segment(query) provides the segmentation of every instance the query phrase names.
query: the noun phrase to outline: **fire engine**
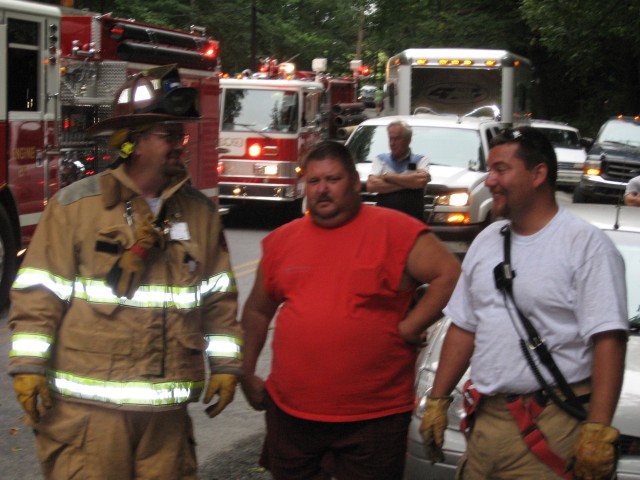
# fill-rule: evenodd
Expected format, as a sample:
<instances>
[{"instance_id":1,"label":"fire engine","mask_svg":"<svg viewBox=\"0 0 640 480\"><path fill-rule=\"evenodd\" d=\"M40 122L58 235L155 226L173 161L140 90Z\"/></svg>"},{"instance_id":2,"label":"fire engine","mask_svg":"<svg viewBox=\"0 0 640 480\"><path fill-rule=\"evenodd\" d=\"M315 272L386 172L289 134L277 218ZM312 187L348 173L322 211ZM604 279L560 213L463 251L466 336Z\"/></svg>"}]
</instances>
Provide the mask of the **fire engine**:
<instances>
[{"instance_id":1,"label":"fire engine","mask_svg":"<svg viewBox=\"0 0 640 480\"><path fill-rule=\"evenodd\" d=\"M157 65L178 64L182 82L200 91L199 108L203 120L186 126L191 141L185 154L195 186L214 200L217 196L217 148L219 116L219 82L217 64L218 42L206 36L204 30L194 27L189 32L160 27L74 9L13 0L0 0L0 305L4 305L20 256L28 244L48 200L57 190L78 179L104 170L112 160L104 140L88 139L84 132L88 126L109 116L115 93L131 74Z\"/></svg>"},{"instance_id":2,"label":"fire engine","mask_svg":"<svg viewBox=\"0 0 640 480\"><path fill-rule=\"evenodd\" d=\"M358 123L365 119L363 103L356 103L357 77L335 78L324 75L327 59L315 59L312 64L313 72L296 71L295 65L290 62L280 63L270 56L261 66L256 74L246 71L238 78L224 78L220 79L221 99L221 114L219 146L220 201L229 204L265 203L278 204L286 214L297 216L301 213L304 188L300 163L307 151L322 138L340 138L341 129Z\"/></svg>"}]
</instances>

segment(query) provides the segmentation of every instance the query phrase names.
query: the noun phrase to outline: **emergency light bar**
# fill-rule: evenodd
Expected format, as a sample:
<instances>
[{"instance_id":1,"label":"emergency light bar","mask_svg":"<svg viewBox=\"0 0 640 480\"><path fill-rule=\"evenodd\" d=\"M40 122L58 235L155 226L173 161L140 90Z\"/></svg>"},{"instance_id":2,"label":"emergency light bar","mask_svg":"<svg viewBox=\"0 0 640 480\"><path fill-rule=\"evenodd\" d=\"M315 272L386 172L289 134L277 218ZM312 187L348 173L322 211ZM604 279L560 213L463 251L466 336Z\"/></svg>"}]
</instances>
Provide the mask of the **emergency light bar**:
<instances>
[{"instance_id":1,"label":"emergency light bar","mask_svg":"<svg viewBox=\"0 0 640 480\"><path fill-rule=\"evenodd\" d=\"M475 61L471 59L457 59L441 58L437 60L437 64L443 66L454 66L470 67L475 65ZM417 58L414 63L416 65L427 65L430 63L428 58ZM499 61L491 59L492 60L485 60L484 65L488 67L496 67ZM394 63L397 65L400 64L400 59L396 59ZM514 66L518 66L520 62L516 60L514 63Z\"/></svg>"}]
</instances>

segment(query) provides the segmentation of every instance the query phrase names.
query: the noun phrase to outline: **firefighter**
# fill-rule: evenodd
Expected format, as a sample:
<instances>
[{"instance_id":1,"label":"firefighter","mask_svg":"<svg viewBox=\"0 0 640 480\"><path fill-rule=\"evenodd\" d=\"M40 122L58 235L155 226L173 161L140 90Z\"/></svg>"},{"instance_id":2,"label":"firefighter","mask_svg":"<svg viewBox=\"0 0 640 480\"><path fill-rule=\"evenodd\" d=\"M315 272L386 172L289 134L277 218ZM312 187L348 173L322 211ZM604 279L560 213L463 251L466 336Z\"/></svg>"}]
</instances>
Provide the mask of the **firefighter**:
<instances>
[{"instance_id":1,"label":"firefighter","mask_svg":"<svg viewBox=\"0 0 640 480\"><path fill-rule=\"evenodd\" d=\"M145 71L129 79L116 95L113 116L90 127L90 135L110 135L110 145L120 147L120 158L110 170L75 183L60 191L48 204L12 289L12 308L9 321L13 334L9 368L18 400L35 432L37 453L45 479L112 478L196 479L195 443L187 403L197 401L205 386L205 371L210 372L203 402L217 401L206 410L214 418L233 400L242 359L242 334L237 318L237 292L220 218L213 203L190 185L187 170L181 159L185 143L184 121L198 121L197 90L181 86L175 65ZM204 354L209 358L209 369L205 369Z\"/></svg>"}]
</instances>

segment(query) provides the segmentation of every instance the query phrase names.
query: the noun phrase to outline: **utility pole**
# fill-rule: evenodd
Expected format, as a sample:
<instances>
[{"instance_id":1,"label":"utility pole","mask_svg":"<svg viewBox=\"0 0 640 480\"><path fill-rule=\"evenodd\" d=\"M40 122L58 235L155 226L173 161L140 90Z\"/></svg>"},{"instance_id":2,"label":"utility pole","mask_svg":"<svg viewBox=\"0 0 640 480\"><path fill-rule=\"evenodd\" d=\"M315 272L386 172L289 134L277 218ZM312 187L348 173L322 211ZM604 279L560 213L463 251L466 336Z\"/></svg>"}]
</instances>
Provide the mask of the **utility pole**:
<instances>
[{"instance_id":1,"label":"utility pole","mask_svg":"<svg viewBox=\"0 0 640 480\"><path fill-rule=\"evenodd\" d=\"M257 57L257 11L256 0L252 0L251 5L251 23L250 56L251 54L249 65L253 72L257 71L258 66Z\"/></svg>"},{"instance_id":2,"label":"utility pole","mask_svg":"<svg viewBox=\"0 0 640 480\"><path fill-rule=\"evenodd\" d=\"M364 26L365 12L365 5L362 5L359 16L358 21L357 39L356 52L355 59L362 59L362 43Z\"/></svg>"}]
</instances>

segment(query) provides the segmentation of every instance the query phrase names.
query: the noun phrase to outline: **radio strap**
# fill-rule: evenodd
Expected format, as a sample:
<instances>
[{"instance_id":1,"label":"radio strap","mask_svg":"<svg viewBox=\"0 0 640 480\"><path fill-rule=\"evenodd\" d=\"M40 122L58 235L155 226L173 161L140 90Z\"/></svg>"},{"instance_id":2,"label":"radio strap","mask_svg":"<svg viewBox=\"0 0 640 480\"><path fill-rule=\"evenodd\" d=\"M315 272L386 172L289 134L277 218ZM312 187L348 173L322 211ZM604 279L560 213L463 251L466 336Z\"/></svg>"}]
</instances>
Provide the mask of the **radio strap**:
<instances>
[{"instance_id":1,"label":"radio strap","mask_svg":"<svg viewBox=\"0 0 640 480\"><path fill-rule=\"evenodd\" d=\"M543 339L530 321L521 311L515 301L512 286L515 273L511 268L510 246L511 242L511 232L510 225L506 224L500 231L504 238L504 261L496 267L496 286L504 295L510 299L526 332L528 339L520 339L521 349L536 379L544 392L553 402L570 415L582 421L586 419L587 413L555 362ZM541 362L552 375L560 392L564 395L565 399L561 399L553 388L543 377L537 367L531 355L531 349L535 352Z\"/></svg>"}]
</instances>

